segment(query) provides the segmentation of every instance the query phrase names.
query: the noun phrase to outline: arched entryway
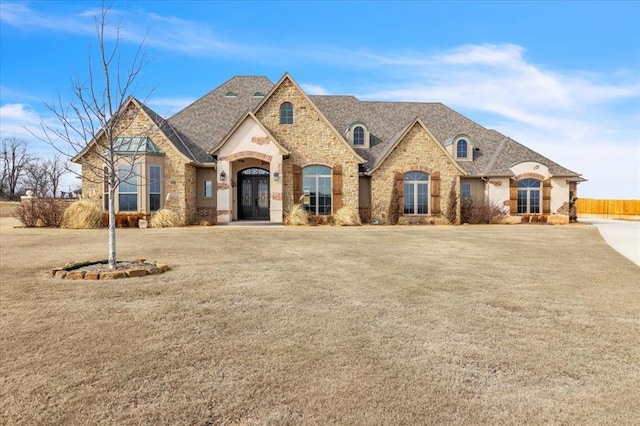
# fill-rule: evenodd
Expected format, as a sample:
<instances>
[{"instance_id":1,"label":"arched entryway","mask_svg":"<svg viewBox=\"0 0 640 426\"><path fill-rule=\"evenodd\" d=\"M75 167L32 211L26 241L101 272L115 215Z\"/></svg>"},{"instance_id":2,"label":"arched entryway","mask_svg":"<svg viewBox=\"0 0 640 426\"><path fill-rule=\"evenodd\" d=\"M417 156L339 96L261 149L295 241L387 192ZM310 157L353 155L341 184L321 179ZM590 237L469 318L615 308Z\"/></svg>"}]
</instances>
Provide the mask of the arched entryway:
<instances>
[{"instance_id":1,"label":"arched entryway","mask_svg":"<svg viewBox=\"0 0 640 426\"><path fill-rule=\"evenodd\" d=\"M269 202L270 198L270 192L269 188L270 174L268 170L256 167L251 167L238 172L237 182L238 217L241 220L270 220Z\"/></svg>"}]
</instances>

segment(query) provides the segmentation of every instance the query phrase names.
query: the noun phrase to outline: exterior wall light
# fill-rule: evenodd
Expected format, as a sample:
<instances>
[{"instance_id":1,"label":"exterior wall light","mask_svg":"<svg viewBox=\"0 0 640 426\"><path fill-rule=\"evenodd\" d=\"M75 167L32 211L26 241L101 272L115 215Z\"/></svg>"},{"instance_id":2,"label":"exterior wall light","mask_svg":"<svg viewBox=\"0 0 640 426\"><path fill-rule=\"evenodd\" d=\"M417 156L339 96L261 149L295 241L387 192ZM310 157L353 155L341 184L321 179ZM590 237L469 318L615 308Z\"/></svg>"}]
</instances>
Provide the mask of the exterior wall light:
<instances>
[{"instance_id":1,"label":"exterior wall light","mask_svg":"<svg viewBox=\"0 0 640 426\"><path fill-rule=\"evenodd\" d=\"M274 180L275 181L279 181L280 175L278 171L276 171L273 176Z\"/></svg>"},{"instance_id":2,"label":"exterior wall light","mask_svg":"<svg viewBox=\"0 0 640 426\"><path fill-rule=\"evenodd\" d=\"M223 170L220 174L220 180L224 182L226 179L226 172L224 171Z\"/></svg>"}]
</instances>

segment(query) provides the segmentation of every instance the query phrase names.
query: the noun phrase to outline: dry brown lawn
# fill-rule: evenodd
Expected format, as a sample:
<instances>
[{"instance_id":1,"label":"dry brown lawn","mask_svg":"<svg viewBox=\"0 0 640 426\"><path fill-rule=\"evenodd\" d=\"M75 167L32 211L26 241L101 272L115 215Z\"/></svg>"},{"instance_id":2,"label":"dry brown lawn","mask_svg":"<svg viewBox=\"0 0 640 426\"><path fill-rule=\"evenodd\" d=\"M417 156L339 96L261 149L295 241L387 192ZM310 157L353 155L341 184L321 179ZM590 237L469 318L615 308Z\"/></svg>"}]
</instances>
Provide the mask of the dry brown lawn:
<instances>
[{"instance_id":1,"label":"dry brown lawn","mask_svg":"<svg viewBox=\"0 0 640 426\"><path fill-rule=\"evenodd\" d=\"M20 203L19 202L5 201L0 201L0 217L10 217L14 216Z\"/></svg>"},{"instance_id":2,"label":"dry brown lawn","mask_svg":"<svg viewBox=\"0 0 640 426\"><path fill-rule=\"evenodd\" d=\"M0 424L237 424L246 425L367 424L404 425L427 424L640 424L640 268L607 246L595 228L587 225L554 226L542 225L435 227L203 227L117 230L120 259L142 258L169 262L175 269L162 275L106 282L55 280L46 276L50 269L73 260L106 258L106 230L16 229L13 218L0 219L0 305L1 309Z\"/></svg>"}]
</instances>

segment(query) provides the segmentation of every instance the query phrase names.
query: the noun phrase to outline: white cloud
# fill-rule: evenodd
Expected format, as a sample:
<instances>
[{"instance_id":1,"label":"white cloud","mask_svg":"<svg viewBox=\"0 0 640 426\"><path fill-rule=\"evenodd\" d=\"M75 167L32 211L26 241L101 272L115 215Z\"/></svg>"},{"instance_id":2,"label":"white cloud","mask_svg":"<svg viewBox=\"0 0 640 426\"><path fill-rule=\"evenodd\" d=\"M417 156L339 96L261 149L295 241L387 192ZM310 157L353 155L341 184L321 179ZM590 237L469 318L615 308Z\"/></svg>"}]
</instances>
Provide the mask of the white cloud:
<instances>
[{"instance_id":1,"label":"white cloud","mask_svg":"<svg viewBox=\"0 0 640 426\"><path fill-rule=\"evenodd\" d=\"M31 139L33 137L29 130L36 133L40 131L40 124L41 120L37 113L28 105L24 104L16 104L8 103L0 107L0 135L2 138L9 137L15 137L21 139Z\"/></svg>"},{"instance_id":2,"label":"white cloud","mask_svg":"<svg viewBox=\"0 0 640 426\"><path fill-rule=\"evenodd\" d=\"M303 90L309 95L325 95L330 94L328 90L323 86L314 84L310 84L302 83L300 84Z\"/></svg>"},{"instance_id":3,"label":"white cloud","mask_svg":"<svg viewBox=\"0 0 640 426\"><path fill-rule=\"evenodd\" d=\"M143 44L150 47L192 55L209 55L220 52L239 54L248 50L254 50L254 47L237 45L218 37L211 26L202 22L188 21L172 16L163 16L140 9L133 9L125 11L111 7L107 14L107 24L105 31L107 38L113 40L118 39L134 44ZM96 17L101 13L100 9L90 9L74 14L45 14L31 9L22 3L0 3L0 22L25 30L36 29L44 29L54 32L81 34L94 37L96 33Z\"/></svg>"},{"instance_id":4,"label":"white cloud","mask_svg":"<svg viewBox=\"0 0 640 426\"><path fill-rule=\"evenodd\" d=\"M56 144L57 150L50 143L46 142L47 138L42 128L42 124L52 129L60 126L54 117L46 116L42 116L37 112L28 104L12 103L6 103L0 107L0 139L11 137L27 141L32 154L44 158L48 158L54 156L59 150L67 152L69 147L62 144Z\"/></svg>"}]
</instances>

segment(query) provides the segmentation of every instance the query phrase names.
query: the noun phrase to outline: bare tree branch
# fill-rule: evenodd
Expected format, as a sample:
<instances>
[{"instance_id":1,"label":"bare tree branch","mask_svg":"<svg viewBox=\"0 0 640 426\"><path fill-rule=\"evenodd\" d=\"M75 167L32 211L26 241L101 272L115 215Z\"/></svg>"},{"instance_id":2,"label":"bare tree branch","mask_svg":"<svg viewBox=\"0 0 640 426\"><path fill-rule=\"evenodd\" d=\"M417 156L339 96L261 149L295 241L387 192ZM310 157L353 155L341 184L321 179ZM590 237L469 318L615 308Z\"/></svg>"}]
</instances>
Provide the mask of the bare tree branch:
<instances>
[{"instance_id":1,"label":"bare tree branch","mask_svg":"<svg viewBox=\"0 0 640 426\"><path fill-rule=\"evenodd\" d=\"M144 41L138 45L133 57L128 59L129 66L124 74L120 68L120 28L116 26L115 39L108 43L108 18L110 7L104 4L95 18L98 55L94 58L89 51L88 77L85 81L75 77L71 79L71 92L73 100L66 105L59 96L56 102L46 106L57 120L58 127L53 127L43 122L41 126L45 136L40 139L50 144L60 154L69 156L82 165L81 177L84 181L99 184L106 182L108 190L109 234L109 263L112 269L116 267L115 211L114 196L119 185L131 178L135 166L146 152L122 152L122 137L146 137L154 124L149 123L149 128L134 132L132 126L136 118L141 111L142 104L132 101L136 82L146 64L146 57L144 53ZM120 173L119 170L130 170L126 173ZM69 154L62 146L71 150ZM123 169L123 165L131 166Z\"/></svg>"}]
</instances>

